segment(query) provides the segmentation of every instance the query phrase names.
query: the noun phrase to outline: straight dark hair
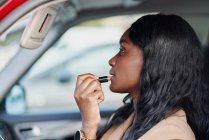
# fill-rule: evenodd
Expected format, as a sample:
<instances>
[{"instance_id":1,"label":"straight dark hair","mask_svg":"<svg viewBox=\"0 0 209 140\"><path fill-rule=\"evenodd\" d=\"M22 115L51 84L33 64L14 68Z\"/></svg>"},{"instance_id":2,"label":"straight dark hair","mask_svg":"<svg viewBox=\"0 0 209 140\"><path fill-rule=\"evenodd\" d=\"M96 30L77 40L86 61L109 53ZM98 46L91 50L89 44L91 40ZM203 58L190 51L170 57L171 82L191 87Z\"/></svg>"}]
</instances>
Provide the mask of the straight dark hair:
<instances>
[{"instance_id":1,"label":"straight dark hair","mask_svg":"<svg viewBox=\"0 0 209 140\"><path fill-rule=\"evenodd\" d=\"M132 42L143 50L144 56L144 63L140 79L140 88L141 94L138 100L138 106L135 120L128 135L125 139L130 140L134 140L140 137L144 134L160 121L166 118L170 115L181 109L185 111L188 123L193 131L197 140L209 140L208 132L209 123L208 116L209 118L208 82L203 61L203 54L201 50L201 44L192 28L185 20L178 16L172 15L157 14L155 15L148 15L142 17L132 24L129 30L129 36ZM99 134L99 138L112 126L120 123L126 120L133 111L133 103L129 94L124 100L131 99L131 101L127 103L122 107L116 111L113 117Z\"/></svg>"}]
</instances>

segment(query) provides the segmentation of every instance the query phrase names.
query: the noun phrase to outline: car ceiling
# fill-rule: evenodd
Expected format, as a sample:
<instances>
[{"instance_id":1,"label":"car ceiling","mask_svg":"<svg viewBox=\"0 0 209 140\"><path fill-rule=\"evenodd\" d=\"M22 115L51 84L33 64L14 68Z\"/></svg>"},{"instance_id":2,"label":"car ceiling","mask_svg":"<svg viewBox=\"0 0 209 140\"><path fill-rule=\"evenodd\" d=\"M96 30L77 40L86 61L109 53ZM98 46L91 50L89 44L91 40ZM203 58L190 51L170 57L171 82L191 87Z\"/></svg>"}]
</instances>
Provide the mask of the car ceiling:
<instances>
[{"instance_id":1,"label":"car ceiling","mask_svg":"<svg viewBox=\"0 0 209 140\"><path fill-rule=\"evenodd\" d=\"M108 12L115 11L119 11L123 14L124 12L133 11L137 13L147 13L158 12L173 13L182 15L185 14L192 14L190 15L199 14L204 14L208 16L209 16L209 1L207 0L197 0L199 1L193 0L113 0L84 0L74 0L70 2L69 7L62 9L67 11L68 10L73 7L76 11L76 15L78 16L83 14L84 13L88 13L90 12L96 14L103 11L110 11ZM67 17L67 14L69 17L69 12L62 12L63 16Z\"/></svg>"},{"instance_id":2,"label":"car ceiling","mask_svg":"<svg viewBox=\"0 0 209 140\"><path fill-rule=\"evenodd\" d=\"M118 14L130 11L141 13L159 12L172 13L183 15L184 14L193 14L191 15L198 14L203 14L207 16L209 16L209 1L207 0L151 0L41 0L43 1L27 0L29 1L17 8L1 21L0 26L0 35L22 17L28 13L34 11L40 7L41 6L49 4L60 3L61 11L60 18L57 19L60 19L71 20L78 17L84 13L88 12L92 14L98 15L101 11L105 11L106 11L106 13L108 8L110 13L111 12L117 11L117 15ZM65 3L64 4L61 2L65 1Z\"/></svg>"},{"instance_id":3,"label":"car ceiling","mask_svg":"<svg viewBox=\"0 0 209 140\"><path fill-rule=\"evenodd\" d=\"M192 13L205 13L209 14L209 1L207 0L163 0L113 0L88 0L72 0L71 2L75 4L78 8L79 9L85 10L88 9L108 8L122 6L129 8L128 7L138 6L138 10L141 11L171 11L175 12Z\"/></svg>"}]
</instances>

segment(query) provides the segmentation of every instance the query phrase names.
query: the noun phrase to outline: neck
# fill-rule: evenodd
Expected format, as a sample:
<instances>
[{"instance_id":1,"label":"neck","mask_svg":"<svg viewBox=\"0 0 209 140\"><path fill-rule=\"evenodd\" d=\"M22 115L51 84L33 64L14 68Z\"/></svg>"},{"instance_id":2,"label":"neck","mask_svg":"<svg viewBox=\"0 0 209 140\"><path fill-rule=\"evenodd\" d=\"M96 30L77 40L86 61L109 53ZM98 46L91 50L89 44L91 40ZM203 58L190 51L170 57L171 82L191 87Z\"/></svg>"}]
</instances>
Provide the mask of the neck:
<instances>
[{"instance_id":1,"label":"neck","mask_svg":"<svg viewBox=\"0 0 209 140\"><path fill-rule=\"evenodd\" d=\"M138 111L137 110L137 106L140 94L139 90L135 90L130 93L132 97L134 106L134 112Z\"/></svg>"}]
</instances>

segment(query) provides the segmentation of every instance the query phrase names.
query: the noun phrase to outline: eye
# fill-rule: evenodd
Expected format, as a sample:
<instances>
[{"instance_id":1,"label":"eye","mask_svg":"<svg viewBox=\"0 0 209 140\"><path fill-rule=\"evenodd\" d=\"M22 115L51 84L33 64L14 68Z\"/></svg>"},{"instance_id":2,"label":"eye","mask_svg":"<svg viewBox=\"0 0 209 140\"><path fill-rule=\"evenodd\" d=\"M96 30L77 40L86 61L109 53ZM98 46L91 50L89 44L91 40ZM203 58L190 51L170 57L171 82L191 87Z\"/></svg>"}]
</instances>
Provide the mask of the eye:
<instances>
[{"instance_id":1,"label":"eye","mask_svg":"<svg viewBox=\"0 0 209 140\"><path fill-rule=\"evenodd\" d=\"M119 55L120 56L121 56L125 54L125 49L121 47L120 46Z\"/></svg>"}]
</instances>

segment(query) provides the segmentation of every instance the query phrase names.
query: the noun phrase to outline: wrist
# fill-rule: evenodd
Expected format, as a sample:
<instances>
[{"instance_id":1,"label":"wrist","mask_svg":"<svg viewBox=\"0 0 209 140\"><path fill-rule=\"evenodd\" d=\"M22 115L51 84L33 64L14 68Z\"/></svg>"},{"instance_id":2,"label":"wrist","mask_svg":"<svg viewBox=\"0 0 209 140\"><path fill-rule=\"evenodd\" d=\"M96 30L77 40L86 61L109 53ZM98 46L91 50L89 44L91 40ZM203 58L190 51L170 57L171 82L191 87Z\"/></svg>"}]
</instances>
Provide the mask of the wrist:
<instances>
[{"instance_id":1,"label":"wrist","mask_svg":"<svg viewBox=\"0 0 209 140\"><path fill-rule=\"evenodd\" d=\"M86 138L94 140L96 140L96 134L99 127L100 123L96 123L91 121L92 122L88 121L84 121L82 122L82 126L81 130L83 133L85 137Z\"/></svg>"},{"instance_id":2,"label":"wrist","mask_svg":"<svg viewBox=\"0 0 209 140\"><path fill-rule=\"evenodd\" d=\"M92 137L91 137L83 131L81 130L79 130L75 133L74 140L96 140L96 136Z\"/></svg>"},{"instance_id":3,"label":"wrist","mask_svg":"<svg viewBox=\"0 0 209 140\"><path fill-rule=\"evenodd\" d=\"M95 125L94 125L87 123L82 123L82 128L80 129L84 132L86 133L84 134L91 135L95 135L96 136L97 131L99 127L99 124Z\"/></svg>"},{"instance_id":4,"label":"wrist","mask_svg":"<svg viewBox=\"0 0 209 140\"><path fill-rule=\"evenodd\" d=\"M81 131L83 134L83 135L86 139L87 140L96 140L96 132L90 131L81 130Z\"/></svg>"},{"instance_id":5,"label":"wrist","mask_svg":"<svg viewBox=\"0 0 209 140\"><path fill-rule=\"evenodd\" d=\"M82 128L81 131L83 134L85 138L93 140L97 140L96 139L97 128L96 130L94 129L90 129Z\"/></svg>"}]
</instances>

